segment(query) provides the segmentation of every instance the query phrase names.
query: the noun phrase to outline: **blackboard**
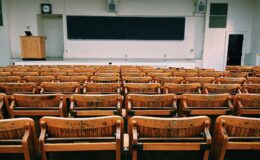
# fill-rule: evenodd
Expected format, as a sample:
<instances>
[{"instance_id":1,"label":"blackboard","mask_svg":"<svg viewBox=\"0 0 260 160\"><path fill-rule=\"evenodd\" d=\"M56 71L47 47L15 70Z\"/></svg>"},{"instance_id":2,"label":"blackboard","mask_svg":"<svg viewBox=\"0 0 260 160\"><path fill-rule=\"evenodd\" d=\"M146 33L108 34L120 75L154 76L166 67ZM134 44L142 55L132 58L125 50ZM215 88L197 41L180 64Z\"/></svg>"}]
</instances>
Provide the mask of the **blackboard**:
<instances>
[{"instance_id":1,"label":"blackboard","mask_svg":"<svg viewBox=\"0 0 260 160\"><path fill-rule=\"evenodd\" d=\"M67 35L68 39L102 39L109 40L107 39L116 40L184 40L185 28L185 17L119 17L97 16L67 16Z\"/></svg>"}]
</instances>

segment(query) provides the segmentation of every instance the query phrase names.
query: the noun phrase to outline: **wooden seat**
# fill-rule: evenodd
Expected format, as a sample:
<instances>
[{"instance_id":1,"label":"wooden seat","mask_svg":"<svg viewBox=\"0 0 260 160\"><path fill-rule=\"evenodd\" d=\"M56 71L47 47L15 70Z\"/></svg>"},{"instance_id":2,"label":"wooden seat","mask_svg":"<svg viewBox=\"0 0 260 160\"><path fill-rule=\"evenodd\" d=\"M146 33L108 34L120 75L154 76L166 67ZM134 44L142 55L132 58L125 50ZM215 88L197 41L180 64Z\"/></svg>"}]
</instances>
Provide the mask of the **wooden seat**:
<instances>
[{"instance_id":1,"label":"wooden seat","mask_svg":"<svg viewBox=\"0 0 260 160\"><path fill-rule=\"evenodd\" d=\"M53 76L25 76L23 79L24 81L28 83L29 82L33 82L38 84L39 85L43 82L54 82L55 81L55 77Z\"/></svg>"},{"instance_id":2,"label":"wooden seat","mask_svg":"<svg viewBox=\"0 0 260 160\"><path fill-rule=\"evenodd\" d=\"M260 115L260 94L238 94L240 95L236 95L234 104L235 108L235 111L236 115L241 116L257 116L259 119Z\"/></svg>"},{"instance_id":3,"label":"wooden seat","mask_svg":"<svg viewBox=\"0 0 260 160\"><path fill-rule=\"evenodd\" d=\"M246 78L242 77L219 77L221 78L217 78L216 81L220 84L242 84L246 82Z\"/></svg>"},{"instance_id":4,"label":"wooden seat","mask_svg":"<svg viewBox=\"0 0 260 160\"><path fill-rule=\"evenodd\" d=\"M162 158L165 151L175 151L179 152L184 151L188 151L203 152L203 160L207 160L209 157L209 151L211 144L211 137L209 132L210 120L207 116L203 116L184 118L159 118L140 116L135 116L130 119L129 124L129 143L130 151L132 156L132 160L137 160L138 154L140 154L144 151L145 152L150 152L159 151ZM171 159L175 159L173 156ZM142 159L142 157L139 158Z\"/></svg>"},{"instance_id":5,"label":"wooden seat","mask_svg":"<svg viewBox=\"0 0 260 160\"><path fill-rule=\"evenodd\" d=\"M41 89L40 93L43 94L57 93L68 94L72 94L79 93L80 91L80 84L76 82L62 82L58 83L48 82L44 82L42 83L41 84Z\"/></svg>"},{"instance_id":6,"label":"wooden seat","mask_svg":"<svg viewBox=\"0 0 260 160\"><path fill-rule=\"evenodd\" d=\"M248 77L247 79L247 83L258 84L260 84L260 77Z\"/></svg>"},{"instance_id":7,"label":"wooden seat","mask_svg":"<svg viewBox=\"0 0 260 160\"><path fill-rule=\"evenodd\" d=\"M197 76L197 72L193 72L179 71L175 71L177 72L173 72L172 75L174 77L196 77Z\"/></svg>"},{"instance_id":8,"label":"wooden seat","mask_svg":"<svg viewBox=\"0 0 260 160\"><path fill-rule=\"evenodd\" d=\"M8 111L9 107L9 103L6 95L1 93L0 94L0 119L8 118L9 116Z\"/></svg>"},{"instance_id":9,"label":"wooden seat","mask_svg":"<svg viewBox=\"0 0 260 160\"><path fill-rule=\"evenodd\" d=\"M183 83L184 79L183 77L157 77L154 79L156 83L161 83L159 84L164 85L166 83L177 83L178 84Z\"/></svg>"},{"instance_id":10,"label":"wooden seat","mask_svg":"<svg viewBox=\"0 0 260 160\"><path fill-rule=\"evenodd\" d=\"M120 78L118 77L104 77L96 76L92 76L91 78L91 82L96 83L119 83L120 82Z\"/></svg>"},{"instance_id":11,"label":"wooden seat","mask_svg":"<svg viewBox=\"0 0 260 160\"><path fill-rule=\"evenodd\" d=\"M160 94L161 92L160 86L161 87L160 83L126 83L124 86L124 93L127 94L136 94L134 93L141 94Z\"/></svg>"},{"instance_id":12,"label":"wooden seat","mask_svg":"<svg viewBox=\"0 0 260 160\"><path fill-rule=\"evenodd\" d=\"M259 159L260 141L260 119L258 118L250 118L231 116L221 116L217 118L213 136L214 142L211 149L213 156L213 160L222 160L226 159L225 156L227 151L231 152L235 150L239 150L241 152L240 153L247 150L253 151L254 150L258 152L256 157L253 158L258 159ZM248 153L245 157L249 157ZM245 158L240 158L243 159Z\"/></svg>"},{"instance_id":13,"label":"wooden seat","mask_svg":"<svg viewBox=\"0 0 260 160\"><path fill-rule=\"evenodd\" d=\"M120 94L120 84L118 83L87 83L83 85L83 93L86 94Z\"/></svg>"},{"instance_id":14,"label":"wooden seat","mask_svg":"<svg viewBox=\"0 0 260 160\"><path fill-rule=\"evenodd\" d=\"M246 93L253 93L260 94L260 84L244 84L242 88L243 88L243 92Z\"/></svg>"},{"instance_id":15,"label":"wooden seat","mask_svg":"<svg viewBox=\"0 0 260 160\"><path fill-rule=\"evenodd\" d=\"M186 77L185 80L186 83L200 83L202 85L206 83L214 83L215 79L214 77Z\"/></svg>"},{"instance_id":16,"label":"wooden seat","mask_svg":"<svg viewBox=\"0 0 260 160\"><path fill-rule=\"evenodd\" d=\"M0 82L6 82L17 83L21 81L23 79L19 76L0 76Z\"/></svg>"},{"instance_id":17,"label":"wooden seat","mask_svg":"<svg viewBox=\"0 0 260 160\"><path fill-rule=\"evenodd\" d=\"M198 83L182 84L166 83L165 83L163 87L163 93L167 94L169 93L173 93L179 95L186 93L192 93L201 94L201 85Z\"/></svg>"},{"instance_id":18,"label":"wooden seat","mask_svg":"<svg viewBox=\"0 0 260 160\"><path fill-rule=\"evenodd\" d=\"M66 100L63 94L45 94L47 95L39 94L30 94L32 95L24 94L13 94L11 99L10 112L9 110L11 118L25 116L29 117L40 116L58 116L65 117L67 116L66 111Z\"/></svg>"},{"instance_id":19,"label":"wooden seat","mask_svg":"<svg viewBox=\"0 0 260 160\"><path fill-rule=\"evenodd\" d=\"M40 120L41 126L41 132L39 140L42 154L42 160L47 160L46 152L54 152L61 151L65 152L78 151L112 151L116 153L116 160L121 160L121 153L123 145L123 128L124 120L119 116L105 116L107 117L87 118L70 118L48 117L44 117Z\"/></svg>"},{"instance_id":20,"label":"wooden seat","mask_svg":"<svg viewBox=\"0 0 260 160\"><path fill-rule=\"evenodd\" d=\"M152 82L152 78L150 76L146 77L133 77L126 76L122 77L123 84L128 83L151 83Z\"/></svg>"},{"instance_id":21,"label":"wooden seat","mask_svg":"<svg viewBox=\"0 0 260 160\"><path fill-rule=\"evenodd\" d=\"M39 148L38 145L37 137L35 129L34 121L32 119L28 118L18 118L14 119L8 119L0 120L0 153L11 154L16 153L23 154L24 159L27 160L35 159L36 154Z\"/></svg>"},{"instance_id":22,"label":"wooden seat","mask_svg":"<svg viewBox=\"0 0 260 160\"><path fill-rule=\"evenodd\" d=\"M77 82L81 84L88 82L88 77L86 76L60 76L57 78L59 82Z\"/></svg>"},{"instance_id":23,"label":"wooden seat","mask_svg":"<svg viewBox=\"0 0 260 160\"><path fill-rule=\"evenodd\" d=\"M233 112L233 106L231 102L231 98L230 94L217 94L213 95L205 94L184 94L182 95L181 104L180 115L182 116L186 116L205 115L219 115L232 114Z\"/></svg>"},{"instance_id":24,"label":"wooden seat","mask_svg":"<svg viewBox=\"0 0 260 160\"><path fill-rule=\"evenodd\" d=\"M100 116L117 115L121 115L122 111L122 96L118 94L99 94L101 95L95 94L91 94L83 95L75 94L71 96L70 113L73 117L81 117Z\"/></svg>"},{"instance_id":25,"label":"wooden seat","mask_svg":"<svg viewBox=\"0 0 260 160\"><path fill-rule=\"evenodd\" d=\"M9 95L16 93L22 93L31 94L36 93L37 90L36 85L38 84L34 83L0 83L0 92Z\"/></svg>"},{"instance_id":26,"label":"wooden seat","mask_svg":"<svg viewBox=\"0 0 260 160\"><path fill-rule=\"evenodd\" d=\"M128 94L126 98L126 113L128 118L132 117L133 116L165 116L174 117L177 111L176 95L174 94L161 94L154 95L134 94Z\"/></svg>"},{"instance_id":27,"label":"wooden seat","mask_svg":"<svg viewBox=\"0 0 260 160\"><path fill-rule=\"evenodd\" d=\"M217 94L228 93L232 95L239 94L241 93L240 86L240 84L204 84L203 89L203 93L208 94Z\"/></svg>"}]
</instances>

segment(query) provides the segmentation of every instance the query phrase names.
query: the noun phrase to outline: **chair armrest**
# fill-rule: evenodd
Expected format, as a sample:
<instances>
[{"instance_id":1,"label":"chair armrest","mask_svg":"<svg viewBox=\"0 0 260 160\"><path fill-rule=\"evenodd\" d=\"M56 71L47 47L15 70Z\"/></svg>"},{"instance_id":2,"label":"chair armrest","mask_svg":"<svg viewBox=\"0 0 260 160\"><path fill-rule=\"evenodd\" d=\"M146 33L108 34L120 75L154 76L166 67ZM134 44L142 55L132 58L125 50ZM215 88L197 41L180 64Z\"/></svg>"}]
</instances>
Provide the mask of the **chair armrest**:
<instances>
[{"instance_id":1,"label":"chair armrest","mask_svg":"<svg viewBox=\"0 0 260 160\"><path fill-rule=\"evenodd\" d=\"M127 101L126 114L126 116L130 116L128 114L129 110L130 112L132 107L131 99L132 98L128 98Z\"/></svg>"},{"instance_id":2,"label":"chair armrest","mask_svg":"<svg viewBox=\"0 0 260 160\"><path fill-rule=\"evenodd\" d=\"M74 98L72 96L70 99L71 103L70 104L70 111L71 113L74 109L75 105L74 106L75 102L74 104Z\"/></svg>"},{"instance_id":3,"label":"chair armrest","mask_svg":"<svg viewBox=\"0 0 260 160\"><path fill-rule=\"evenodd\" d=\"M208 144L211 144L212 140L212 138L210 134L210 130L209 132L210 128L209 130L210 122L208 121L206 121L204 125L204 129L206 140Z\"/></svg>"},{"instance_id":4,"label":"chair armrest","mask_svg":"<svg viewBox=\"0 0 260 160\"><path fill-rule=\"evenodd\" d=\"M9 111L11 118L15 118L14 117L13 111L15 106L15 102L14 97L10 98L12 99L11 104L9 108Z\"/></svg>"},{"instance_id":5,"label":"chair armrest","mask_svg":"<svg viewBox=\"0 0 260 160\"><path fill-rule=\"evenodd\" d=\"M133 141L132 139L133 144L137 144L138 142L138 134L137 129L136 122L133 122L132 135L133 133ZM132 144L131 143L131 145L132 145Z\"/></svg>"},{"instance_id":6,"label":"chair armrest","mask_svg":"<svg viewBox=\"0 0 260 160\"><path fill-rule=\"evenodd\" d=\"M122 108L121 101L121 97L119 97L117 103L117 108L118 112L122 115Z\"/></svg>"},{"instance_id":7,"label":"chair armrest","mask_svg":"<svg viewBox=\"0 0 260 160\"><path fill-rule=\"evenodd\" d=\"M158 94L161 94L161 87L158 87Z\"/></svg>"},{"instance_id":8,"label":"chair armrest","mask_svg":"<svg viewBox=\"0 0 260 160\"><path fill-rule=\"evenodd\" d=\"M79 88L77 86L75 89L75 93L79 93Z\"/></svg>"},{"instance_id":9,"label":"chair armrest","mask_svg":"<svg viewBox=\"0 0 260 160\"><path fill-rule=\"evenodd\" d=\"M168 88L167 88L163 86L163 90L165 94L168 94L169 93Z\"/></svg>"},{"instance_id":10,"label":"chair armrest","mask_svg":"<svg viewBox=\"0 0 260 160\"><path fill-rule=\"evenodd\" d=\"M228 106L230 110L234 110L232 109L234 108L232 102L231 101L231 97L228 97Z\"/></svg>"},{"instance_id":11,"label":"chair armrest","mask_svg":"<svg viewBox=\"0 0 260 160\"><path fill-rule=\"evenodd\" d=\"M65 112L63 100L63 97L60 98L59 109L60 117L65 117Z\"/></svg>"},{"instance_id":12,"label":"chair armrest","mask_svg":"<svg viewBox=\"0 0 260 160\"><path fill-rule=\"evenodd\" d=\"M45 88L41 87L40 94L44 94L44 89Z\"/></svg>"},{"instance_id":13,"label":"chair armrest","mask_svg":"<svg viewBox=\"0 0 260 160\"><path fill-rule=\"evenodd\" d=\"M120 94L121 90L121 88L119 86L117 89L117 93Z\"/></svg>"},{"instance_id":14,"label":"chair armrest","mask_svg":"<svg viewBox=\"0 0 260 160\"><path fill-rule=\"evenodd\" d=\"M28 142L29 142L30 131L30 127L29 123L26 123L25 126L25 131L23 136L22 141L23 150L29 150Z\"/></svg>"},{"instance_id":15,"label":"chair armrest","mask_svg":"<svg viewBox=\"0 0 260 160\"><path fill-rule=\"evenodd\" d=\"M37 90L37 86L35 86L32 91L32 93L34 93L35 94Z\"/></svg>"},{"instance_id":16,"label":"chair armrest","mask_svg":"<svg viewBox=\"0 0 260 160\"><path fill-rule=\"evenodd\" d=\"M177 111L177 98L178 97L174 96L172 107L173 111Z\"/></svg>"},{"instance_id":17,"label":"chair armrest","mask_svg":"<svg viewBox=\"0 0 260 160\"><path fill-rule=\"evenodd\" d=\"M128 90L125 86L124 91L124 93L127 94L128 92Z\"/></svg>"},{"instance_id":18,"label":"chair armrest","mask_svg":"<svg viewBox=\"0 0 260 160\"><path fill-rule=\"evenodd\" d=\"M201 93L201 88L198 88L198 93L201 94L202 92Z\"/></svg>"},{"instance_id":19,"label":"chair armrest","mask_svg":"<svg viewBox=\"0 0 260 160\"><path fill-rule=\"evenodd\" d=\"M116 123L116 143L119 148L120 146L120 151L121 149L122 144L120 143L123 141L121 141L123 137L121 137L121 122L119 119Z\"/></svg>"},{"instance_id":20,"label":"chair armrest","mask_svg":"<svg viewBox=\"0 0 260 160\"><path fill-rule=\"evenodd\" d=\"M45 122L41 122L40 125L41 130L39 138L39 142L42 149L44 147L45 137L46 139L45 135L46 137L46 123Z\"/></svg>"}]
</instances>

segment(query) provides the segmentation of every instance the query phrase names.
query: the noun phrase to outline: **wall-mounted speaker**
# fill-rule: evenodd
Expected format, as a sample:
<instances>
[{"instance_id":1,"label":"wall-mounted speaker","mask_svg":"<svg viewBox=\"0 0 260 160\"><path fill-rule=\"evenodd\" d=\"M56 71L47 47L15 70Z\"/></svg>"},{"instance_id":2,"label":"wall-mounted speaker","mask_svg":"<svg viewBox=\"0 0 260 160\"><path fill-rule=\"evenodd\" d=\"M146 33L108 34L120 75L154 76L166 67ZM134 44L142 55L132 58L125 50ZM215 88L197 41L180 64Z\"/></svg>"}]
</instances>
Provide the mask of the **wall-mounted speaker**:
<instances>
[{"instance_id":1,"label":"wall-mounted speaker","mask_svg":"<svg viewBox=\"0 0 260 160\"><path fill-rule=\"evenodd\" d=\"M207 0L197 0L196 7L196 13L201 14L205 14L207 9Z\"/></svg>"},{"instance_id":2,"label":"wall-mounted speaker","mask_svg":"<svg viewBox=\"0 0 260 160\"><path fill-rule=\"evenodd\" d=\"M108 12L117 12L118 10L118 4L117 0L107 0L107 4Z\"/></svg>"}]
</instances>

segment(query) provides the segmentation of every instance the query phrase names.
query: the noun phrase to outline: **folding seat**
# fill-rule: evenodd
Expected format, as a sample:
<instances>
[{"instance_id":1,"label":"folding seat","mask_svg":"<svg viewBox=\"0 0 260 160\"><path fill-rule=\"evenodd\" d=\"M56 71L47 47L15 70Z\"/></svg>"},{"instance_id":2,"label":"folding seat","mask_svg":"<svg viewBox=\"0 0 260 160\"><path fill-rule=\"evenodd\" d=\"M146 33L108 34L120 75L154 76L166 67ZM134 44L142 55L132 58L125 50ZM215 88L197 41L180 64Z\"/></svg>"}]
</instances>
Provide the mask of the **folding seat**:
<instances>
[{"instance_id":1,"label":"folding seat","mask_svg":"<svg viewBox=\"0 0 260 160\"><path fill-rule=\"evenodd\" d=\"M256 117L260 118L260 94L238 94L240 95L236 95L234 102L235 112L236 115L241 116L247 116Z\"/></svg>"},{"instance_id":2,"label":"folding seat","mask_svg":"<svg viewBox=\"0 0 260 160\"><path fill-rule=\"evenodd\" d=\"M260 84L260 77L248 77L247 79L247 83L258 84Z\"/></svg>"},{"instance_id":3,"label":"folding seat","mask_svg":"<svg viewBox=\"0 0 260 160\"><path fill-rule=\"evenodd\" d=\"M32 95L24 94L13 94L11 98L11 104L9 109L10 115L12 118L19 117L24 117L22 116L31 117L51 116L55 116L66 117L67 115L67 109L66 100L63 94L30 94Z\"/></svg>"},{"instance_id":4,"label":"folding seat","mask_svg":"<svg viewBox=\"0 0 260 160\"><path fill-rule=\"evenodd\" d=\"M243 92L246 93L253 93L260 94L260 84L244 84L242 88L243 88Z\"/></svg>"},{"instance_id":5,"label":"folding seat","mask_svg":"<svg viewBox=\"0 0 260 160\"><path fill-rule=\"evenodd\" d=\"M114 77L103 77L97 76L93 76L90 78L91 82L96 83L120 83L120 78L118 76Z\"/></svg>"},{"instance_id":6,"label":"folding seat","mask_svg":"<svg viewBox=\"0 0 260 160\"><path fill-rule=\"evenodd\" d=\"M216 78L216 81L220 84L244 84L246 82L246 78L244 77L218 77L220 78Z\"/></svg>"},{"instance_id":7,"label":"folding seat","mask_svg":"<svg viewBox=\"0 0 260 160\"><path fill-rule=\"evenodd\" d=\"M251 118L232 116L221 116L217 118L213 136L213 142L211 152L213 156L213 160L236 159L242 159L259 160L260 156L259 152L260 148L260 118ZM237 157L232 157L233 154Z\"/></svg>"},{"instance_id":8,"label":"folding seat","mask_svg":"<svg viewBox=\"0 0 260 160\"><path fill-rule=\"evenodd\" d=\"M103 151L101 154L105 151L114 151L116 160L121 160L121 153L123 149L123 127L124 121L122 117L118 116L105 116L107 117L85 118L71 118L49 117L45 117L41 118L40 122L41 126L41 132L39 140L41 149L42 156L41 159L43 160L47 160L47 153L52 152L62 152L85 151L83 152L92 151L90 152L99 151Z\"/></svg>"},{"instance_id":9,"label":"folding seat","mask_svg":"<svg viewBox=\"0 0 260 160\"><path fill-rule=\"evenodd\" d=\"M75 94L80 92L80 84L77 82L59 82L55 83L51 82L44 82L42 83L41 84L41 89L40 93L43 94L45 94L60 93L65 94Z\"/></svg>"},{"instance_id":10,"label":"folding seat","mask_svg":"<svg viewBox=\"0 0 260 160\"><path fill-rule=\"evenodd\" d=\"M135 77L123 76L122 79L123 84L128 83L151 83L152 82L152 78L150 76L144 77Z\"/></svg>"},{"instance_id":11,"label":"folding seat","mask_svg":"<svg viewBox=\"0 0 260 160\"><path fill-rule=\"evenodd\" d=\"M160 83L126 83L124 86L124 93L127 94L160 94L161 92L161 87Z\"/></svg>"},{"instance_id":12,"label":"folding seat","mask_svg":"<svg viewBox=\"0 0 260 160\"><path fill-rule=\"evenodd\" d=\"M0 76L0 82L12 83L16 83L21 82L22 78L19 76Z\"/></svg>"},{"instance_id":13,"label":"folding seat","mask_svg":"<svg viewBox=\"0 0 260 160\"><path fill-rule=\"evenodd\" d=\"M0 120L0 154L12 154L14 153L18 154L23 154L24 159L27 160L35 159L36 155L37 152L39 148L38 145L37 137L35 129L34 121L32 119L28 118L18 118L14 119L6 119Z\"/></svg>"},{"instance_id":14,"label":"folding seat","mask_svg":"<svg viewBox=\"0 0 260 160\"><path fill-rule=\"evenodd\" d=\"M0 92L9 95L16 93L32 94L36 93L37 89L37 84L35 83L0 83Z\"/></svg>"},{"instance_id":15,"label":"folding seat","mask_svg":"<svg viewBox=\"0 0 260 160\"><path fill-rule=\"evenodd\" d=\"M155 80L155 83L161 83L159 84L164 85L166 83L175 83L179 84L183 83L184 79L183 77L157 77L153 80Z\"/></svg>"},{"instance_id":16,"label":"folding seat","mask_svg":"<svg viewBox=\"0 0 260 160\"><path fill-rule=\"evenodd\" d=\"M215 82L215 78L213 77L186 77L185 80L186 83L200 83L202 85L206 83L214 83Z\"/></svg>"},{"instance_id":17,"label":"folding seat","mask_svg":"<svg viewBox=\"0 0 260 160\"><path fill-rule=\"evenodd\" d=\"M173 93L179 95L186 93L192 93L201 94L201 85L198 83L182 84L169 83L165 83L163 87L163 93L167 94L169 93Z\"/></svg>"},{"instance_id":18,"label":"folding seat","mask_svg":"<svg viewBox=\"0 0 260 160\"><path fill-rule=\"evenodd\" d=\"M9 106L9 102L6 95L2 93L0 93L0 119L8 118L9 116L8 112Z\"/></svg>"},{"instance_id":19,"label":"folding seat","mask_svg":"<svg viewBox=\"0 0 260 160\"><path fill-rule=\"evenodd\" d=\"M180 118L160 118L140 116L135 116L130 119L129 124L129 142L130 152L132 156L132 160L143 159L166 159L163 157L171 153L170 157L168 156L169 159L184 159L184 155L190 157L185 159L192 159L193 160L197 158L205 160L209 159L209 152L211 144L211 136L209 132L210 120L208 117L204 116ZM199 157L195 157L190 153L193 152L199 154Z\"/></svg>"},{"instance_id":20,"label":"folding seat","mask_svg":"<svg viewBox=\"0 0 260 160\"><path fill-rule=\"evenodd\" d=\"M121 90L121 88L120 83L85 83L83 86L83 93L86 94L120 94Z\"/></svg>"},{"instance_id":21,"label":"folding seat","mask_svg":"<svg viewBox=\"0 0 260 160\"><path fill-rule=\"evenodd\" d=\"M60 82L77 82L81 84L83 84L87 82L88 82L88 77L86 76L60 76L56 79Z\"/></svg>"},{"instance_id":22,"label":"folding seat","mask_svg":"<svg viewBox=\"0 0 260 160\"><path fill-rule=\"evenodd\" d=\"M174 94L158 94L154 95L136 94L128 94L126 97L126 114L128 118L132 117L133 116L165 116L172 117L176 116L177 110L177 102L176 95Z\"/></svg>"},{"instance_id":23,"label":"folding seat","mask_svg":"<svg viewBox=\"0 0 260 160\"><path fill-rule=\"evenodd\" d=\"M70 112L71 116L76 117L93 117L100 116L117 115L121 115L122 111L122 102L123 98L121 95L117 94L89 94L83 95L75 94L71 96Z\"/></svg>"},{"instance_id":24,"label":"folding seat","mask_svg":"<svg viewBox=\"0 0 260 160\"><path fill-rule=\"evenodd\" d=\"M232 95L239 94L241 93L241 89L239 88L241 88L240 84L204 84L203 89L203 93L208 94L217 94L228 93Z\"/></svg>"}]
</instances>

